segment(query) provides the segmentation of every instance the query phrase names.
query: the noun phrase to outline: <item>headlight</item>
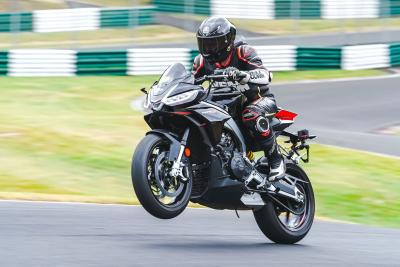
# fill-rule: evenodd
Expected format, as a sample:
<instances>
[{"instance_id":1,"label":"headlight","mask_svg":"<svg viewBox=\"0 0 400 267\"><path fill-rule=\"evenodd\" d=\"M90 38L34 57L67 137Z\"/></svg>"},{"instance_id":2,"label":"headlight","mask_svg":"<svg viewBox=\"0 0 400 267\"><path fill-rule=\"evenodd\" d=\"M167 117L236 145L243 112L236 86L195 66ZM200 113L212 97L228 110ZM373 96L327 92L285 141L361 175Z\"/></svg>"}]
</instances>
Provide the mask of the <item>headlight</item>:
<instances>
[{"instance_id":1,"label":"headlight","mask_svg":"<svg viewBox=\"0 0 400 267\"><path fill-rule=\"evenodd\" d=\"M190 91L183 93L170 97L165 98L161 101L165 104L169 106L175 106L183 104L189 102L193 101L197 96L198 95L198 91L196 90L192 90L194 91Z\"/></svg>"}]
</instances>

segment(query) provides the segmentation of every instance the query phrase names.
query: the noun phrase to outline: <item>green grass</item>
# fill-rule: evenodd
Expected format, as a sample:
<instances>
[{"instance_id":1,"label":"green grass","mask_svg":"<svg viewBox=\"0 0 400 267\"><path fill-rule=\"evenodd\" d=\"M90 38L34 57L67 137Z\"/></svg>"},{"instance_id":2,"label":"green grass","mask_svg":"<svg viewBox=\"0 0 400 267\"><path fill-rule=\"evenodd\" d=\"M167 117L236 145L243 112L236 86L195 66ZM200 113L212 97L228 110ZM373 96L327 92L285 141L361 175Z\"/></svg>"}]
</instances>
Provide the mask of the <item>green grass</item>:
<instances>
[{"instance_id":1,"label":"green grass","mask_svg":"<svg viewBox=\"0 0 400 267\"><path fill-rule=\"evenodd\" d=\"M55 9L70 8L67 3L63 0L0 0L0 12L30 11L34 10L51 9ZM111 7L123 7L137 5L148 5L152 2L148 0L81 0L77 2L86 3L100 6Z\"/></svg>"},{"instance_id":2,"label":"green grass","mask_svg":"<svg viewBox=\"0 0 400 267\"><path fill-rule=\"evenodd\" d=\"M329 79L344 78L358 77L362 77L377 76L387 74L387 72L383 70L375 69L371 69L367 70L354 70L350 71L346 70L316 70L298 71L292 72L294 71L273 72L273 82L283 82L301 80Z\"/></svg>"},{"instance_id":3,"label":"green grass","mask_svg":"<svg viewBox=\"0 0 400 267\"><path fill-rule=\"evenodd\" d=\"M99 77L89 77L85 78L54 78L50 79L12 78L0 78L1 89L0 102L0 132L15 134L14 136L0 138L0 156L1 160L0 171L0 196L6 198L44 198L36 194L49 194L45 198L51 199L110 202L134 202L129 179L129 164L131 154L136 143L143 135L145 129L141 114L132 110L129 105L131 100L139 95L139 88L151 83L154 79L147 77L141 78L121 77L117 78Z\"/></svg>"},{"instance_id":4,"label":"green grass","mask_svg":"<svg viewBox=\"0 0 400 267\"><path fill-rule=\"evenodd\" d=\"M16 33L0 33L0 49L21 48L78 48L82 46L90 47L113 46L120 44L128 45L131 44L149 44L164 43L182 41L194 41L194 34L171 26L159 25L149 25L135 28L103 29L92 31L59 32L53 33L43 33L27 32L15 34Z\"/></svg>"},{"instance_id":5,"label":"green grass","mask_svg":"<svg viewBox=\"0 0 400 267\"><path fill-rule=\"evenodd\" d=\"M304 166L311 178L316 195L317 207L317 214L321 216L361 223L400 227L400 200L399 196L400 188L400 159L378 156L362 152L346 149L333 148L320 145L312 145L312 156L311 163Z\"/></svg>"},{"instance_id":6,"label":"green grass","mask_svg":"<svg viewBox=\"0 0 400 267\"><path fill-rule=\"evenodd\" d=\"M235 26L239 28L239 34L241 29L264 34L273 35L303 34L322 33L328 33L337 32L340 37L340 33L347 32L363 31L395 29L400 26L400 21L398 18L360 19L349 19L333 20L323 19L301 20L279 19L272 20L252 19L236 19L229 19ZM180 18L187 18L200 21L204 20L207 16L182 14L173 14L173 16Z\"/></svg>"},{"instance_id":7,"label":"green grass","mask_svg":"<svg viewBox=\"0 0 400 267\"><path fill-rule=\"evenodd\" d=\"M297 34L326 33L335 32L341 33L346 32L365 31L394 29L400 27L400 20L397 18L388 18L384 19L355 19L333 20L258 20L252 20L232 19L232 22L240 28L255 32L274 35Z\"/></svg>"},{"instance_id":8,"label":"green grass","mask_svg":"<svg viewBox=\"0 0 400 267\"><path fill-rule=\"evenodd\" d=\"M63 78L16 78L4 77L0 79L0 198L9 199L55 200L112 203L136 203L130 179L130 159L135 146L148 128L143 121L141 113L130 108L130 102L141 94L138 89L151 84L155 76L146 77L85 77ZM400 199L398 195L400 188L400 160L348 150L312 145L312 163L305 166L313 182L317 199L319 215L336 219L390 226L400 226Z\"/></svg>"},{"instance_id":9,"label":"green grass","mask_svg":"<svg viewBox=\"0 0 400 267\"><path fill-rule=\"evenodd\" d=\"M112 7L124 7L136 5L151 5L151 1L149 0L82 0L79 2L97 5L101 6Z\"/></svg>"},{"instance_id":10,"label":"green grass","mask_svg":"<svg viewBox=\"0 0 400 267\"><path fill-rule=\"evenodd\" d=\"M43 9L52 9L67 8L66 4L62 1L52 0L1 0L0 3L0 12L8 12L27 11Z\"/></svg>"}]
</instances>

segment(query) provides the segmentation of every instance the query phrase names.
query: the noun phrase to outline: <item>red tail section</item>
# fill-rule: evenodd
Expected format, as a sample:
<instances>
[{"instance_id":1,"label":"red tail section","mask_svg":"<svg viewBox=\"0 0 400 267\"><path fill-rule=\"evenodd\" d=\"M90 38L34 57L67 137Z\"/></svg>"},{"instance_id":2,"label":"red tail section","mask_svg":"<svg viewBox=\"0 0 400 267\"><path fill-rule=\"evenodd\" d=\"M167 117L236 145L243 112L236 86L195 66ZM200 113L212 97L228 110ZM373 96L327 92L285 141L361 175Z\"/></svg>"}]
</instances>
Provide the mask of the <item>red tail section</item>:
<instances>
[{"instance_id":1,"label":"red tail section","mask_svg":"<svg viewBox=\"0 0 400 267\"><path fill-rule=\"evenodd\" d=\"M281 120L294 120L297 116L298 114L285 110L281 109L283 110L281 110L275 114L275 117Z\"/></svg>"}]
</instances>

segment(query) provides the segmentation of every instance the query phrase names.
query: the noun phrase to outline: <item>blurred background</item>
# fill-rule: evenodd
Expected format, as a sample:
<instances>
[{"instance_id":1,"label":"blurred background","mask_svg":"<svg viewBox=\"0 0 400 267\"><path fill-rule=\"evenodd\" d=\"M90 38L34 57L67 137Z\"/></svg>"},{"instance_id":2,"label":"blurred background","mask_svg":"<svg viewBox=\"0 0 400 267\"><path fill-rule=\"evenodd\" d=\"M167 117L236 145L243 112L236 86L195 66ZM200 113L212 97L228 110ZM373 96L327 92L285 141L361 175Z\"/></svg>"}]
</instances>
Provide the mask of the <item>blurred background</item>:
<instances>
[{"instance_id":1,"label":"blurred background","mask_svg":"<svg viewBox=\"0 0 400 267\"><path fill-rule=\"evenodd\" d=\"M298 128L304 126L320 135L319 143L313 145L311 164L304 165L315 187L319 216L377 225L400 226L400 113L398 68L400 64L400 0L253 0L247 1L201 0L1 0L0 5L0 116L0 199L17 199L114 203L137 203L130 181L130 159L135 146L148 129L143 120L141 105L143 97L139 89L150 86L168 65L175 61L182 62L190 70L193 59L197 54L195 31L204 18L215 15L228 17L237 27L239 36L257 49L267 67L274 71L276 87L272 86L280 105L300 114ZM355 78L353 82L339 83L327 81L334 78Z\"/></svg>"},{"instance_id":2,"label":"blurred background","mask_svg":"<svg viewBox=\"0 0 400 267\"><path fill-rule=\"evenodd\" d=\"M133 47L152 44L169 43L184 45L193 42L193 33L203 18L212 15L222 15L230 18L239 29L242 36L246 38L267 38L271 44L339 45L357 43L376 43L399 40L399 34L395 31L400 25L400 2L396 0L369 0L365 1L325 0L282 0L248 1L244 4L239 1L207 0L175 0L171 1L157 0L85 0L81 1L69 0L2 0L0 4L0 30L1 34L0 45L1 49L18 48L68 48L117 47ZM320 39L301 38L305 35L323 35ZM368 37L368 34L354 34L373 31L377 34ZM336 38L329 38L332 34Z\"/></svg>"}]
</instances>

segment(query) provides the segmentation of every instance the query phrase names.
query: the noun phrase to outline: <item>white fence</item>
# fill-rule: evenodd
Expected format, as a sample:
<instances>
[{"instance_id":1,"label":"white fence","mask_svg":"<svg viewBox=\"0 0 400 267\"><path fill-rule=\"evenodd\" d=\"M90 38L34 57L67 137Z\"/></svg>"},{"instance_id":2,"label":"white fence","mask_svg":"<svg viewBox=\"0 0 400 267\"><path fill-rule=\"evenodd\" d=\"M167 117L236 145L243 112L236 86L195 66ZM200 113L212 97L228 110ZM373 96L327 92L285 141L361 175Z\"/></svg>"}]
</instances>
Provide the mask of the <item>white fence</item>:
<instances>
[{"instance_id":1,"label":"white fence","mask_svg":"<svg viewBox=\"0 0 400 267\"><path fill-rule=\"evenodd\" d=\"M100 9L96 8L80 8L76 9L70 9L48 10L38 10L33 12L33 32L55 32L70 31L93 30L97 30L100 26Z\"/></svg>"},{"instance_id":2,"label":"white fence","mask_svg":"<svg viewBox=\"0 0 400 267\"><path fill-rule=\"evenodd\" d=\"M76 51L70 50L39 49L26 49L10 50L9 54L8 73L9 76L74 76L76 71Z\"/></svg>"},{"instance_id":3,"label":"white fence","mask_svg":"<svg viewBox=\"0 0 400 267\"><path fill-rule=\"evenodd\" d=\"M192 62L195 51L187 48L137 48L120 51L98 51L90 56L87 52L82 53L72 50L36 49L15 49L9 51L0 63L0 68L7 69L7 75L12 76L58 76L91 75L116 75L156 75L160 74L171 64L177 62L183 63L189 71L192 66ZM332 48L327 49L319 48L299 48L295 46L259 46L255 47L265 66L272 71L287 71L299 69L334 69L357 70L362 69L385 68L395 65L399 65L400 52L399 45L381 44L346 46L331 52Z\"/></svg>"},{"instance_id":4,"label":"white fence","mask_svg":"<svg viewBox=\"0 0 400 267\"><path fill-rule=\"evenodd\" d=\"M380 0L361 0L363 1L357 0L322 0L321 2L322 14L322 18L327 19L335 19L358 18L375 18L379 17L380 4Z\"/></svg>"},{"instance_id":5,"label":"white fence","mask_svg":"<svg viewBox=\"0 0 400 267\"><path fill-rule=\"evenodd\" d=\"M256 49L259 55L264 63L270 70L275 71L287 71L296 69L296 51L297 47L289 45L279 45L275 46L257 46Z\"/></svg>"},{"instance_id":6,"label":"white fence","mask_svg":"<svg viewBox=\"0 0 400 267\"><path fill-rule=\"evenodd\" d=\"M244 1L234 0L186 0L182 1L174 0L158 0L154 2L159 11L174 12L186 12L210 16L222 16L230 18L269 19L347 19L352 18L356 19L361 18L393 17L400 16L400 3L396 0L248 0Z\"/></svg>"},{"instance_id":7,"label":"white fence","mask_svg":"<svg viewBox=\"0 0 400 267\"><path fill-rule=\"evenodd\" d=\"M220 0L211 0L211 11L212 15L217 16L222 16L230 18L241 18L264 19L274 19L274 0L252 0L244 2L242 1Z\"/></svg>"},{"instance_id":8,"label":"white fence","mask_svg":"<svg viewBox=\"0 0 400 267\"><path fill-rule=\"evenodd\" d=\"M346 46L342 48L342 69L349 70L369 69L378 68L385 68L390 66L390 56L389 45L385 44L376 44L372 45Z\"/></svg>"}]
</instances>

